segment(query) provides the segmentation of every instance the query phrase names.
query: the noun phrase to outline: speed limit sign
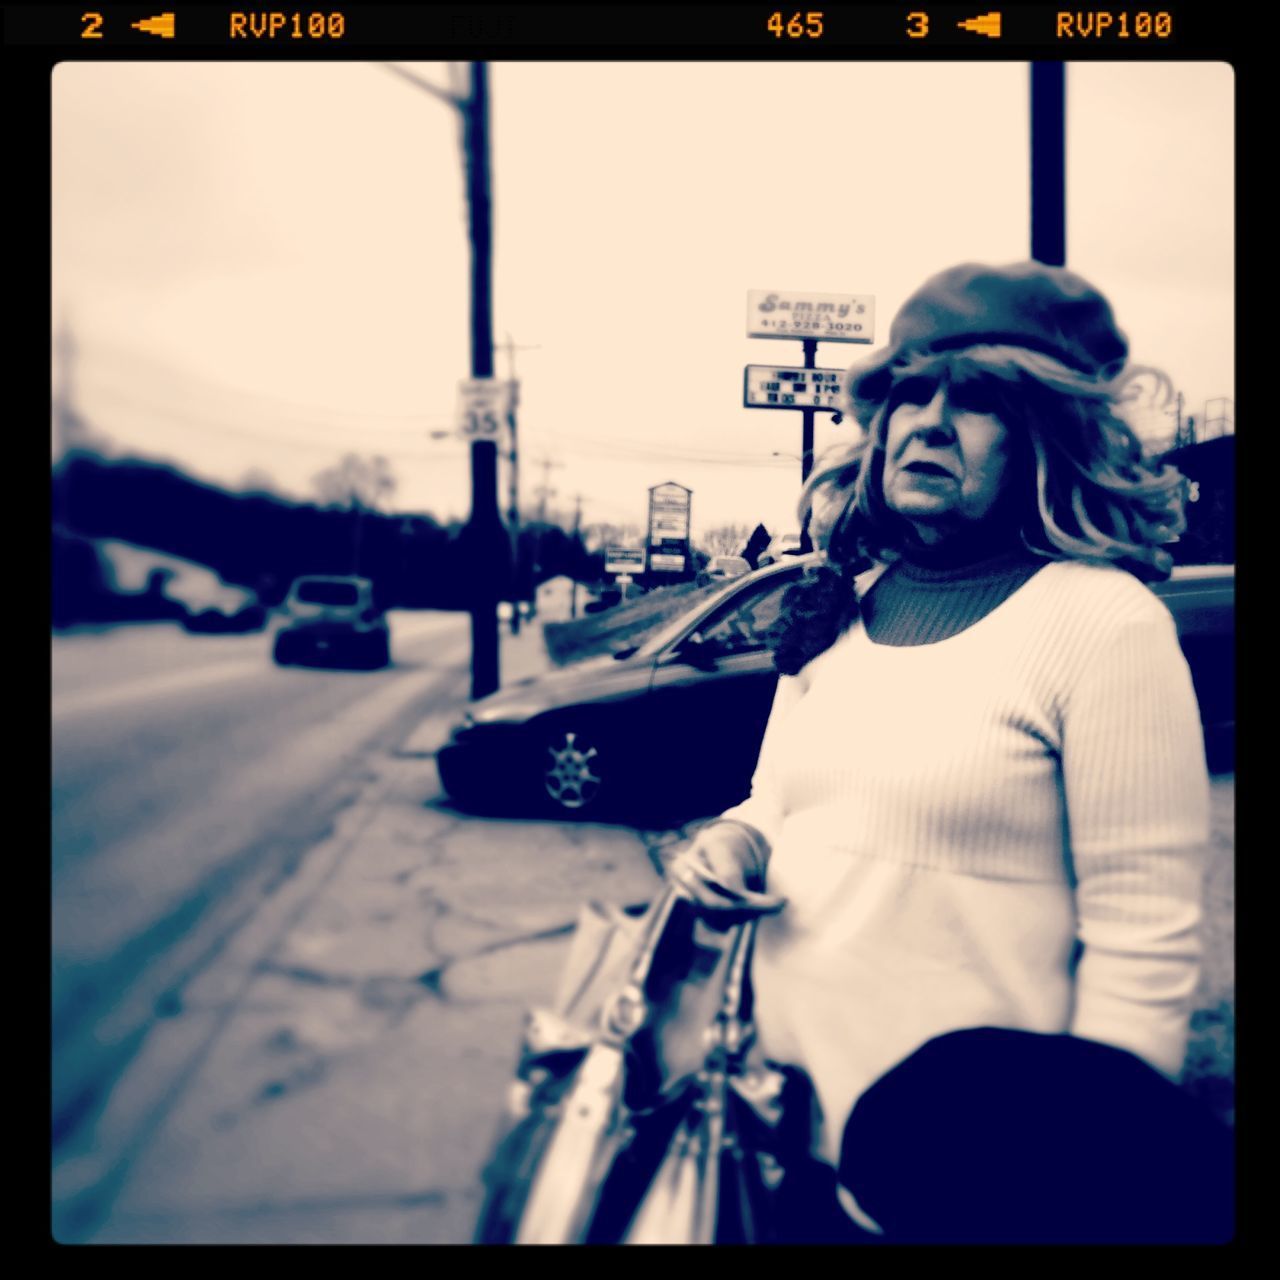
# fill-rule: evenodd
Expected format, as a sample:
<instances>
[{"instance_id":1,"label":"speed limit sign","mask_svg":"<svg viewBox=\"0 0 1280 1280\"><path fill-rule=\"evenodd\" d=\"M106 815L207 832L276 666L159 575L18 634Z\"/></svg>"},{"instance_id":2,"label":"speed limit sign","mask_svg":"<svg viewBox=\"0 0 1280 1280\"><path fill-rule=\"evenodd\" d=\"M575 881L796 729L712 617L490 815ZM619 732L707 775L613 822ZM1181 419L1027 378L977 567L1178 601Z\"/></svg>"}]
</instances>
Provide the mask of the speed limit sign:
<instances>
[{"instance_id":1,"label":"speed limit sign","mask_svg":"<svg viewBox=\"0 0 1280 1280\"><path fill-rule=\"evenodd\" d=\"M463 380L460 384L458 431L464 439L496 439L509 412L511 384L497 378Z\"/></svg>"}]
</instances>

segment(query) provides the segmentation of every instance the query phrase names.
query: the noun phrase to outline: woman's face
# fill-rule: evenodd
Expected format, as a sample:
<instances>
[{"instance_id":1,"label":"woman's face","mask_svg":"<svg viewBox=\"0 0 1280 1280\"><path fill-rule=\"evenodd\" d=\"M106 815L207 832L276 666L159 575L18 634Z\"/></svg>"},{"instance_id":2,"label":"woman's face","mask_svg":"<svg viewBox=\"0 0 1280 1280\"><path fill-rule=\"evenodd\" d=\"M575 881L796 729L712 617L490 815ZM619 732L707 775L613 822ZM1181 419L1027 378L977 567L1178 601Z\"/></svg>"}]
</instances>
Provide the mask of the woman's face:
<instances>
[{"instance_id":1,"label":"woman's face","mask_svg":"<svg viewBox=\"0 0 1280 1280\"><path fill-rule=\"evenodd\" d=\"M882 493L887 506L910 522L923 542L934 542L958 529L981 521L991 512L1001 494L1010 466L1010 437L981 382L954 384L925 376L906 379L894 393L898 402L887 421Z\"/></svg>"}]
</instances>

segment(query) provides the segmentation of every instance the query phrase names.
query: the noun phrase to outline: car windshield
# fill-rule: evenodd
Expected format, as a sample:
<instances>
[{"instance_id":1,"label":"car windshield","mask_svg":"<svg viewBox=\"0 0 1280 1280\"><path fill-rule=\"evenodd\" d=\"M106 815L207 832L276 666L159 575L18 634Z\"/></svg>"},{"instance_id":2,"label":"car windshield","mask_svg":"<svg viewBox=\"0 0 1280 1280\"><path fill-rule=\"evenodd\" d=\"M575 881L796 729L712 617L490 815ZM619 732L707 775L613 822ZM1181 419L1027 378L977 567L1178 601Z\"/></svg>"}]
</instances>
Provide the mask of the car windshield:
<instances>
[{"instance_id":1,"label":"car windshield","mask_svg":"<svg viewBox=\"0 0 1280 1280\"><path fill-rule=\"evenodd\" d=\"M299 602L322 605L349 606L357 604L359 600L359 590L355 583L314 580L299 583L295 590L295 597Z\"/></svg>"},{"instance_id":2,"label":"car windshield","mask_svg":"<svg viewBox=\"0 0 1280 1280\"><path fill-rule=\"evenodd\" d=\"M634 657L639 658L654 658L686 631L696 616L705 616L725 599L737 593L742 593L744 601L758 592L768 590L763 579L753 584L745 575L736 577L708 589L708 594L699 600L693 608L680 614L674 621L657 631L638 648ZM788 584L794 579L792 574L776 575L766 575L770 586L777 585L782 576Z\"/></svg>"}]
</instances>

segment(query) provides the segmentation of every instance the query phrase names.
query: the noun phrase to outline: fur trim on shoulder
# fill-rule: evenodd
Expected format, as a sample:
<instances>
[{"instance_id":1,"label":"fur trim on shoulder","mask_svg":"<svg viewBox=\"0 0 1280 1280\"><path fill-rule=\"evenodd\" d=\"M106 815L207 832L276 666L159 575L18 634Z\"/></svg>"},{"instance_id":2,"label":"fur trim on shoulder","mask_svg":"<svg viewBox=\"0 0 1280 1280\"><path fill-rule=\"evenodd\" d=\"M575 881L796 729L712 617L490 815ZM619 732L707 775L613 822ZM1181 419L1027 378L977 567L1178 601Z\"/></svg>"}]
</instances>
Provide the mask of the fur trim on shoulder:
<instances>
[{"instance_id":1,"label":"fur trim on shoulder","mask_svg":"<svg viewBox=\"0 0 1280 1280\"><path fill-rule=\"evenodd\" d=\"M774 626L772 645L778 671L785 675L796 675L811 661L829 648L858 616L858 600L853 578L870 566L868 562L846 567L825 560L809 568L801 579L784 593L778 619Z\"/></svg>"}]
</instances>

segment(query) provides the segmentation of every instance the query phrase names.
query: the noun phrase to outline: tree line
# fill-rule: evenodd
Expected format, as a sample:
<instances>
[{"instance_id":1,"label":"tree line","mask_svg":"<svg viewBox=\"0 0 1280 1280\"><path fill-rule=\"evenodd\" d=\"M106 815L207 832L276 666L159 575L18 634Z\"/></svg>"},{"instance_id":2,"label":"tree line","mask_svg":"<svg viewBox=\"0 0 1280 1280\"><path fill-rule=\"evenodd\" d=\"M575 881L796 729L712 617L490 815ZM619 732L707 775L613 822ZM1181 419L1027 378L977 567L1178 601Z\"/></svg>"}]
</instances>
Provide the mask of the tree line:
<instances>
[{"instance_id":1,"label":"tree line","mask_svg":"<svg viewBox=\"0 0 1280 1280\"><path fill-rule=\"evenodd\" d=\"M194 562L212 569L225 583L252 591L265 608L279 605L295 577L311 574L358 575L372 579L380 607L467 610L473 598L478 563L494 564L493 547L479 546L460 521L441 523L429 514L387 514L334 488L321 503L294 502L266 492L234 493L194 479L171 466L132 459L109 460L89 452L70 452L52 469L52 584L55 622L90 620L96 608L108 608L113 587L93 546L96 539L116 539ZM528 599L541 581L563 574L590 581L596 570L577 536L553 524L532 521L521 528L517 546L498 556L501 598Z\"/></svg>"}]
</instances>

